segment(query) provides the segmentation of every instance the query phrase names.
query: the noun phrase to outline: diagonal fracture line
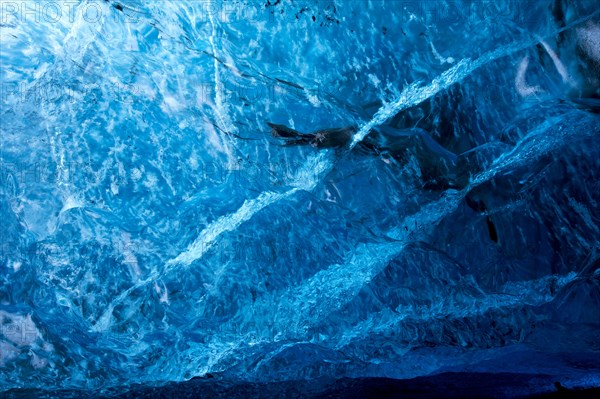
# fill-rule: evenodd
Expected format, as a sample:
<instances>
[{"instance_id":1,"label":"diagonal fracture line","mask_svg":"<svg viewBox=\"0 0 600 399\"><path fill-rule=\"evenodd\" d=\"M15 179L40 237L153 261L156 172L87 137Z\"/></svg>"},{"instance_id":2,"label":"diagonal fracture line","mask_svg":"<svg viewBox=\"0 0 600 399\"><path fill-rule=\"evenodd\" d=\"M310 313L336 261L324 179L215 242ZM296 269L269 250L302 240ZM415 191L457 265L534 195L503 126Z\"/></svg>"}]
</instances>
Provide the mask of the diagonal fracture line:
<instances>
[{"instance_id":1,"label":"diagonal fracture line","mask_svg":"<svg viewBox=\"0 0 600 399\"><path fill-rule=\"evenodd\" d=\"M228 231L233 231L263 209L281 200L289 197L298 191L310 191L316 187L322 176L333 168L333 162L328 156L331 152L323 151L312 158L302 167L290 190L283 193L266 192L251 200L246 200L242 206L234 213L220 217L204 229L196 240L182 253L175 258L167 261L166 266L162 273L155 271L146 279L137 283L116 297L92 328L97 330L108 328L114 307L121 302L134 290L150 283L181 266L187 266L199 259L205 254L208 248L212 247L219 236ZM420 87L418 82L409 85L396 100L387 104L380 108L372 119L364 125L354 136L349 148L356 146L369 132L372 128L386 122L390 117L399 112L422 102L453 84L461 81L475 70L493 61L538 44L540 38L533 38L529 40L512 43L485 54L474 60L468 58L462 60L433 80L429 85ZM555 31L549 36L553 36L563 31L567 30L600 14L600 10L579 19L562 28ZM306 171L312 174L313 179L306 179Z\"/></svg>"},{"instance_id":2,"label":"diagonal fracture line","mask_svg":"<svg viewBox=\"0 0 600 399\"><path fill-rule=\"evenodd\" d=\"M353 137L349 147L351 149L357 145L374 127L384 123L392 116L403 110L419 104L455 83L459 82L479 68L491 62L537 44L539 43L539 38L533 38L528 40L509 44L487 53L475 60L464 59L437 77L429 84L425 86L419 86L419 82L415 82L404 89L402 93L396 100L381 107L370 121L363 125ZM187 250L175 258L167 262L168 265L180 264L187 265L202 257L206 251L222 233L233 230L252 218L254 214L268 206L290 196L300 189L307 191L312 190L320 180L319 175L324 174L334 166L330 160L328 165L321 165L320 172L315 174L316 180L305 187L296 187L282 194L268 192L261 194L258 198L244 202L241 208L232 214L221 217L209 225L190 246ZM576 21L556 32L567 29L592 17L590 16L580 20ZM310 168L310 160L304 167L304 170Z\"/></svg>"},{"instance_id":3,"label":"diagonal fracture line","mask_svg":"<svg viewBox=\"0 0 600 399\"><path fill-rule=\"evenodd\" d=\"M349 148L351 149L364 139L371 129L386 122L390 118L401 111L419 104L441 91L446 89L453 84L462 80L481 67L500 58L504 57L538 44L540 42L545 45L542 38L535 37L528 40L512 43L489 52L474 60L468 58L460 60L456 65L442 73L426 86L419 87L419 82L413 83L404 89L398 98L394 101L386 104L379 109L371 120L367 123L354 135ZM553 32L552 36L569 29L600 14L599 10L592 14L577 20L562 28Z\"/></svg>"},{"instance_id":4,"label":"diagonal fracture line","mask_svg":"<svg viewBox=\"0 0 600 399\"><path fill-rule=\"evenodd\" d=\"M243 205L235 212L228 215L222 216L208 225L200 234L196 240L182 253L175 258L167 262L167 266L171 267L178 264L186 266L203 256L206 251L213 245L218 237L225 232L235 230L243 223L249 220L259 211L272 204L288 197L301 190L306 191L312 191L316 186L320 180L322 174L327 173L331 168L332 163L328 155L331 153L325 152L321 152L311 158L298 172L294 180L294 187L282 193L268 192L261 193L257 198L245 201Z\"/></svg>"},{"instance_id":5,"label":"diagonal fracture line","mask_svg":"<svg viewBox=\"0 0 600 399\"><path fill-rule=\"evenodd\" d=\"M139 281L113 299L105 311L92 327L92 331L105 331L109 329L114 308L123 301L135 290L151 283L179 267L186 267L196 260L201 258L214 244L219 236L228 231L233 231L254 216L257 212L274 203L291 196L299 190L310 191L318 184L322 175L331 169L330 152L324 151L310 158L304 167L300 169L295 177L293 187L283 193L265 192L254 199L248 200L234 213L220 217L204 229L196 240L182 253L175 258L168 261L163 271L153 271L146 279Z\"/></svg>"}]
</instances>

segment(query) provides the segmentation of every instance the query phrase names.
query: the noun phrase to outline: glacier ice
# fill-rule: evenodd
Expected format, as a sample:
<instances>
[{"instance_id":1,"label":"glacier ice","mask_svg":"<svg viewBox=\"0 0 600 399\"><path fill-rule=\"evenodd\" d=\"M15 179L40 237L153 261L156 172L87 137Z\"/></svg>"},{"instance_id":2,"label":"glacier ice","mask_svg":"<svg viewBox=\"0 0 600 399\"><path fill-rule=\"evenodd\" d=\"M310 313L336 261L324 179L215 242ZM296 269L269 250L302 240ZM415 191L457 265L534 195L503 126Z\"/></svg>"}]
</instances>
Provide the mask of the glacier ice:
<instances>
[{"instance_id":1,"label":"glacier ice","mask_svg":"<svg viewBox=\"0 0 600 399\"><path fill-rule=\"evenodd\" d=\"M321 381L338 381L341 393L348 379L387 378L402 381L421 377L444 382L448 372L486 374L486 389L502 397L553 391L555 379L567 387L600 387L600 122L600 14L591 0L538 2L351 0L126 2L89 0L78 3L40 0L2 3L0 20L1 101L0 184L0 389L3 395L93 395L124 390L123 386L230 381L276 387L312 380L317 385L293 389L326 390ZM336 148L284 145L270 134L269 121L303 133L355 125L351 138ZM432 152L452 154L453 184L431 184ZM433 145L369 147L377 131L390 142L416 133ZM513 390L501 373L512 373ZM527 375L547 377L521 383Z\"/></svg>"}]
</instances>

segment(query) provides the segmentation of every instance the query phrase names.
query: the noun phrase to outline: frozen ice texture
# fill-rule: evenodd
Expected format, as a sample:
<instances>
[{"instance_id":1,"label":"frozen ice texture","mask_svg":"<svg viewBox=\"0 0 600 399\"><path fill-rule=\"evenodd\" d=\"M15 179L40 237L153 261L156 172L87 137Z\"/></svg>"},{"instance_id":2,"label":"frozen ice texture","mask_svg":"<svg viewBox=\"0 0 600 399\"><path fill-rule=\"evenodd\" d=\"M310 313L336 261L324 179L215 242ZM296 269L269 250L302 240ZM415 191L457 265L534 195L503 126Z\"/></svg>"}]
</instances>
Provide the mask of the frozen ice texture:
<instances>
[{"instance_id":1,"label":"frozen ice texture","mask_svg":"<svg viewBox=\"0 0 600 399\"><path fill-rule=\"evenodd\" d=\"M600 330L600 230L599 15L594 1L516 2L429 1L361 0L277 2L133 1L122 4L112 0L67 4L43 1L3 3L0 31L1 123L0 384L2 388L98 389L138 383L158 384L212 374L256 382L373 377L404 379L445 372L547 374L579 386L600 385ZM391 151L364 151L364 144L375 129L396 134L423 134L453 156L453 176L435 176L427 166L438 162L419 146ZM351 142L337 149L285 145L270 136L269 121L301 131L356 126Z\"/></svg>"}]
</instances>

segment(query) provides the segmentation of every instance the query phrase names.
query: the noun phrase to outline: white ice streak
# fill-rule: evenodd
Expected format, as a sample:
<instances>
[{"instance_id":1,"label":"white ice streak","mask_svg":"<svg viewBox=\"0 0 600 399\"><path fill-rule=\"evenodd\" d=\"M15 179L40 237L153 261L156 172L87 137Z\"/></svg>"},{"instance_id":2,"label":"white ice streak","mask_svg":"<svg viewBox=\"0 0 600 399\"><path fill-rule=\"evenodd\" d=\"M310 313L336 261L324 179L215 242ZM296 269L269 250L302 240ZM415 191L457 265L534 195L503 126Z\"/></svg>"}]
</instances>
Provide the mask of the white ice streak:
<instances>
[{"instance_id":1,"label":"white ice streak","mask_svg":"<svg viewBox=\"0 0 600 399\"><path fill-rule=\"evenodd\" d=\"M391 331L404 321L429 323L434 320L445 320L455 318L474 317L498 309L512 309L527 306L539 306L553 301L562 290L578 279L578 274L571 272L563 276L547 276L529 281L509 282L503 285L499 292L486 294L485 300L476 295L449 295L437 299L428 306L416 306L412 305L400 306L393 312L380 312L357 324L350 331L346 331L342 339L335 346L339 349L349 344L355 339L368 335ZM553 295L547 287L554 286L555 290ZM474 281L470 281L474 290L478 289Z\"/></svg>"},{"instance_id":2,"label":"white ice streak","mask_svg":"<svg viewBox=\"0 0 600 399\"><path fill-rule=\"evenodd\" d=\"M529 62L529 57L525 56L521 61L519 65L515 79L515 86L518 94L524 97L536 94L542 93L543 91L540 86L531 86L527 84L526 79L526 73L528 68Z\"/></svg>"},{"instance_id":3,"label":"white ice streak","mask_svg":"<svg viewBox=\"0 0 600 399\"><path fill-rule=\"evenodd\" d=\"M317 273L299 286L293 288L282 296L281 306L279 312L285 315L282 320L294 321L293 326L302 330L302 325L313 324L330 313L340 308L355 297L363 286L370 281L395 257L404 249L407 243L417 240L434 228L440 220L456 208L463 196L460 192L449 189L441 199L425 206L418 212L405 218L402 228L393 229L386 235L394 240L393 242L372 244L366 243L360 244L348 257L347 261L343 264L335 264Z\"/></svg>"},{"instance_id":4,"label":"white ice streak","mask_svg":"<svg viewBox=\"0 0 600 399\"><path fill-rule=\"evenodd\" d=\"M373 128L383 123L401 110L417 105L453 84L463 79L476 69L485 64L500 57L505 56L532 44L532 40L525 43L514 44L491 52L476 60L464 59L436 78L428 86L420 87L418 82L409 85L396 100L381 107L373 118L367 123L354 135L350 148L352 148L362 140L369 132ZM265 192L255 199L246 201L234 214L222 216L203 230L193 244L184 252L167 264L181 263L188 264L200 258L212 244L217 237L226 231L232 231L251 218L255 214L266 207L280 200L288 197L298 191L297 183L296 187L284 193ZM311 191L319 181L319 175L323 175L333 167L333 163L324 159L320 167L323 172L314 175L316 179L303 190ZM302 168L306 170L312 170L315 157Z\"/></svg>"},{"instance_id":5,"label":"white ice streak","mask_svg":"<svg viewBox=\"0 0 600 399\"><path fill-rule=\"evenodd\" d=\"M291 189L282 193L265 192L252 200L248 200L234 213L220 217L201 232L198 238L182 253L175 258L167 262L167 266L163 273L154 270L145 280L139 282L122 293L112 301L108 308L92 328L99 331L109 327L114 307L125 299L133 290L152 282L180 265L186 266L199 259L221 234L234 230L264 208L292 195L300 190L311 191L316 187L320 180L333 166L333 162L329 157L329 152L324 151L311 158L300 170ZM453 84L459 82L479 67L502 57L509 55L538 43L538 38L513 43L490 52L475 60L463 59L436 78L427 86L419 87L419 81L409 85L396 100L383 106L354 136L349 148L352 148L364 138L372 128L385 122L396 113L422 102ZM351 263L359 264L357 271L364 270L365 264L364 260L368 260L374 249L365 246L364 251L357 250ZM390 249L379 248L382 252L382 263L394 253L398 253L405 245L401 243L392 243ZM355 292L357 283L367 281L373 273L369 272L361 278L355 278L348 288L337 292ZM443 199L434 204L440 204L449 200L453 204L458 202L453 191L449 191ZM591 18L599 12L576 21L554 33L560 32ZM340 289L345 285L336 280L341 275L333 273L334 278L329 284L341 284ZM450 206L445 212L433 214L436 221L449 212ZM427 217L424 213L430 208L426 207L418 213L419 217ZM332 267L327 275L343 266L337 265ZM310 285L318 282L311 279L306 283ZM307 170L312 177L306 180Z\"/></svg>"},{"instance_id":6,"label":"white ice streak","mask_svg":"<svg viewBox=\"0 0 600 399\"><path fill-rule=\"evenodd\" d=\"M146 279L139 281L116 297L109 305L107 309L90 329L97 332L108 331L111 325L113 310L119 304L135 290L151 283L155 283L157 279L181 267L185 267L198 260L214 245L218 237L226 232L235 230L243 223L248 220L258 212L273 203L288 197L300 190L311 191L318 183L323 174L330 170L331 161L329 157L332 153L326 152L320 152L309 159L304 168L300 169L294 178L292 188L282 193L270 192L263 193L254 199L248 200L234 213L220 217L204 229L196 240L182 253L175 258L168 261L164 270L156 270L149 274Z\"/></svg>"},{"instance_id":7,"label":"white ice streak","mask_svg":"<svg viewBox=\"0 0 600 399\"><path fill-rule=\"evenodd\" d=\"M187 250L179 255L175 258L167 262L168 265L180 264L187 265L202 257L207 250L212 246L220 235L228 231L233 231L238 228L241 224L247 221L258 212L268 206L276 202L291 196L299 190L310 191L315 187L320 179L321 175L329 170L330 163L326 152L321 152L311 158L295 177L292 189L280 193L274 192L265 192L261 194L256 198L245 201L241 207L235 212L231 214L222 216L213 222L202 231L197 239L189 246Z\"/></svg>"},{"instance_id":8,"label":"white ice streak","mask_svg":"<svg viewBox=\"0 0 600 399\"><path fill-rule=\"evenodd\" d=\"M211 33L208 39L213 53L214 76L215 82L215 116L217 117L219 126L223 131L232 132L236 132L237 129L229 117L229 110L223 94L223 85L221 81L218 57L218 47L215 41L215 37L217 37L217 26L216 26L213 13L208 13L211 29ZM222 137L222 141L227 151L228 158L231 166L235 163L235 158L232 152L231 144L226 142L229 137Z\"/></svg>"},{"instance_id":9,"label":"white ice streak","mask_svg":"<svg viewBox=\"0 0 600 399\"><path fill-rule=\"evenodd\" d=\"M540 40L540 42L544 48L551 58L554 64L556 69L560 75L564 83L566 83L574 87L576 86L576 84L569 74L566 68L556 53L544 40Z\"/></svg>"}]
</instances>

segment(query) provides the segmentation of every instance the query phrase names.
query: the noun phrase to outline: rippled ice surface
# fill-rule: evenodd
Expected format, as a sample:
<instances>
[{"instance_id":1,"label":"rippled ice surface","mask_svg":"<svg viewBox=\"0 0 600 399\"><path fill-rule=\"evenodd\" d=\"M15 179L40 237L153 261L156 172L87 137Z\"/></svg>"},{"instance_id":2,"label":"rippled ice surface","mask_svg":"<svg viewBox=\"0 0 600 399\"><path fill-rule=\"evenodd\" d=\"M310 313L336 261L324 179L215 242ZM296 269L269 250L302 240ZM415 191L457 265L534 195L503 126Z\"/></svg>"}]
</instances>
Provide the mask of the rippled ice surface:
<instances>
[{"instance_id":1,"label":"rippled ice surface","mask_svg":"<svg viewBox=\"0 0 600 399\"><path fill-rule=\"evenodd\" d=\"M183 380L213 372L253 381L376 376L408 378L446 371L529 372L569 376L580 384L599 384L600 363L573 361L583 354L588 360L600 351L600 253L600 133L598 95L600 68L600 20L593 1L517 2L445 2L273 0L256 2L153 1L3 2L1 20L1 126L0 383L3 388L92 388ZM405 151L403 160L360 150L360 143L373 127L422 129L467 167L463 185L430 185L418 149ZM267 120L303 131L357 125L353 142L344 148L321 150L308 146L285 147L270 135Z\"/></svg>"}]
</instances>

